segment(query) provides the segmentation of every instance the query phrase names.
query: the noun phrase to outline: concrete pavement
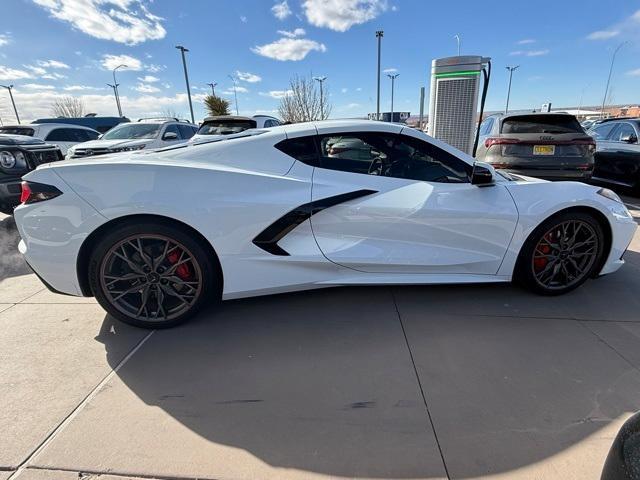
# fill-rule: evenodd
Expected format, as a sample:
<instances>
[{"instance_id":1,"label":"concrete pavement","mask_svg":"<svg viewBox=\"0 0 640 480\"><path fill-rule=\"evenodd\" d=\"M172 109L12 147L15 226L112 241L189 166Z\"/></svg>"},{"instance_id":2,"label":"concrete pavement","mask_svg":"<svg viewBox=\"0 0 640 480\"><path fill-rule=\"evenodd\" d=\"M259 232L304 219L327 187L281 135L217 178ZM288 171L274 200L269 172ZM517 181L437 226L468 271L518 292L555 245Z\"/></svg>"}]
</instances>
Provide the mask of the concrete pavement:
<instances>
[{"instance_id":1,"label":"concrete pavement","mask_svg":"<svg viewBox=\"0 0 640 480\"><path fill-rule=\"evenodd\" d=\"M444 287L342 288L233 301L204 312L190 323L175 329L153 332L127 327L108 318L92 299L77 299L49 294L8 247L1 257L0 291L0 479L46 480L149 478L259 479L276 478L478 478L597 479L616 430L640 405L640 238L638 234L621 272L590 282L568 296L542 298L508 285ZM3 246L15 241L10 220L0 220Z\"/></svg>"}]
</instances>

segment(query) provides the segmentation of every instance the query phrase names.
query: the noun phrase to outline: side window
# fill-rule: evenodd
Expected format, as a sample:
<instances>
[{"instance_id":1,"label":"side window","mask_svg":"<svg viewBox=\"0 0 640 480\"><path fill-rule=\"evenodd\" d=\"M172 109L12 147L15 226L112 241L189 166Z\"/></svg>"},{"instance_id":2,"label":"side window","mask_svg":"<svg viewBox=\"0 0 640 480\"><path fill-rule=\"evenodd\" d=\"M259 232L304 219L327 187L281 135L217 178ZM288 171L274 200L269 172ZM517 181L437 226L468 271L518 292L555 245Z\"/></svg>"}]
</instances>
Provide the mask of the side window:
<instances>
[{"instance_id":1,"label":"side window","mask_svg":"<svg viewBox=\"0 0 640 480\"><path fill-rule=\"evenodd\" d=\"M182 139L187 139L191 138L194 134L195 132L193 128L189 125L178 125L178 128L180 132Z\"/></svg>"},{"instance_id":2,"label":"side window","mask_svg":"<svg viewBox=\"0 0 640 480\"><path fill-rule=\"evenodd\" d=\"M318 166L318 158L315 140L315 136L308 136L306 137L301 137L284 140L275 145L277 149L301 162L311 166Z\"/></svg>"},{"instance_id":3,"label":"side window","mask_svg":"<svg viewBox=\"0 0 640 480\"><path fill-rule=\"evenodd\" d=\"M93 131L87 130L82 130L86 139L85 141L95 140L98 138L99 134L99 133Z\"/></svg>"},{"instance_id":4,"label":"side window","mask_svg":"<svg viewBox=\"0 0 640 480\"><path fill-rule=\"evenodd\" d=\"M606 140L609 135L612 131L616 124L616 123L613 122L609 123L605 123L601 125L597 126L590 132L592 137L596 140Z\"/></svg>"},{"instance_id":5,"label":"side window","mask_svg":"<svg viewBox=\"0 0 640 480\"><path fill-rule=\"evenodd\" d=\"M468 183L472 167L468 164L455 156L427 142L409 136L399 135L398 140L395 144L393 159L389 168L389 172L383 174L395 177L432 182L453 183Z\"/></svg>"},{"instance_id":6,"label":"side window","mask_svg":"<svg viewBox=\"0 0 640 480\"><path fill-rule=\"evenodd\" d=\"M44 140L49 141L74 142L76 138L72 129L62 128L58 128L51 131Z\"/></svg>"},{"instance_id":7,"label":"side window","mask_svg":"<svg viewBox=\"0 0 640 480\"><path fill-rule=\"evenodd\" d=\"M633 126L627 123L622 123L618 129L613 133L611 140L620 142L624 138L629 138L638 137Z\"/></svg>"},{"instance_id":8,"label":"side window","mask_svg":"<svg viewBox=\"0 0 640 480\"><path fill-rule=\"evenodd\" d=\"M319 136L320 162L320 167L329 169L364 174L383 175L390 163L390 156L394 139L394 135L381 133L345 133Z\"/></svg>"},{"instance_id":9,"label":"side window","mask_svg":"<svg viewBox=\"0 0 640 480\"><path fill-rule=\"evenodd\" d=\"M480 135L483 136L489 135L492 129L494 122L495 119L493 117L489 117L482 122L480 130Z\"/></svg>"},{"instance_id":10,"label":"side window","mask_svg":"<svg viewBox=\"0 0 640 480\"><path fill-rule=\"evenodd\" d=\"M171 132L176 134L178 139L182 138L181 137L180 133L176 124L171 124L167 126L163 135L163 138L165 134Z\"/></svg>"}]
</instances>

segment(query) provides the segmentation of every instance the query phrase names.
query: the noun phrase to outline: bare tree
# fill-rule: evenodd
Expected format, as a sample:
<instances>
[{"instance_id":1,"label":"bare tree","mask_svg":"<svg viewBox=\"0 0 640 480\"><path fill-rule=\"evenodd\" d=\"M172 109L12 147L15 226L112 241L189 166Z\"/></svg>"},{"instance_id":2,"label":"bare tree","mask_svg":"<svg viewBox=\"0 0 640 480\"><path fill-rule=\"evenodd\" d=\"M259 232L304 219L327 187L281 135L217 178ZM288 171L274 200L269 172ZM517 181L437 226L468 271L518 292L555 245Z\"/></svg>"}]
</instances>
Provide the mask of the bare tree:
<instances>
[{"instance_id":1,"label":"bare tree","mask_svg":"<svg viewBox=\"0 0 640 480\"><path fill-rule=\"evenodd\" d=\"M312 77L303 77L295 76L290 81L290 89L281 99L278 110L279 114L283 121L294 123L309 121L322 120L328 118L331 112L332 106L327 100L328 93L325 89L321 105L321 97L320 92Z\"/></svg>"},{"instance_id":2,"label":"bare tree","mask_svg":"<svg viewBox=\"0 0 640 480\"><path fill-rule=\"evenodd\" d=\"M71 96L64 96L56 98L51 107L51 112L54 117L58 117L71 118L84 116L85 112L85 107L82 99Z\"/></svg>"}]
</instances>

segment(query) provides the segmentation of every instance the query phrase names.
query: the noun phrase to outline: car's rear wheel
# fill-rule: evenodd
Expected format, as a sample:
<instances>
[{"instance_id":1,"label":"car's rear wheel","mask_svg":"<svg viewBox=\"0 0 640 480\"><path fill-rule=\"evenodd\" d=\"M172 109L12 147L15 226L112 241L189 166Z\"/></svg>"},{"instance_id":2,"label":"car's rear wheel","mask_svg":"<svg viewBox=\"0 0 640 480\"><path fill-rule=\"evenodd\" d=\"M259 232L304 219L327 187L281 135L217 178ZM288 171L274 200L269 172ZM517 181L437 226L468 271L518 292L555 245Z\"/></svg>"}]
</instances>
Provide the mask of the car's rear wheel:
<instances>
[{"instance_id":1,"label":"car's rear wheel","mask_svg":"<svg viewBox=\"0 0 640 480\"><path fill-rule=\"evenodd\" d=\"M148 328L166 328L183 322L195 314L214 295L220 282L219 274L205 248L197 241L177 227L161 224L144 223L123 225L104 237L94 249L89 266L89 277L92 289L98 301L110 315L128 324Z\"/></svg>"},{"instance_id":2,"label":"car's rear wheel","mask_svg":"<svg viewBox=\"0 0 640 480\"><path fill-rule=\"evenodd\" d=\"M575 289L592 276L600 265L604 249L604 235L601 225L593 216L582 212L565 212L550 218L541 224L525 242L518 261L516 277L528 288L544 295L559 295Z\"/></svg>"}]
</instances>

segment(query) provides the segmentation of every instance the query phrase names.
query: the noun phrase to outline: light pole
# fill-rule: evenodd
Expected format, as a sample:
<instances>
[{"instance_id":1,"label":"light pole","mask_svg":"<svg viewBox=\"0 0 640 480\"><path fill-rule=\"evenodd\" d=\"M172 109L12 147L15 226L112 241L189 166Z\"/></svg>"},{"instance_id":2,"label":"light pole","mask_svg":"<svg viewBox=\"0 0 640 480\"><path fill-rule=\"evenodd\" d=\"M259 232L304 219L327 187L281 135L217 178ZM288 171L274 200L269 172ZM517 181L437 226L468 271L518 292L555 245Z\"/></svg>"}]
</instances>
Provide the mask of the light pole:
<instances>
[{"instance_id":1,"label":"light pole","mask_svg":"<svg viewBox=\"0 0 640 480\"><path fill-rule=\"evenodd\" d=\"M114 96L116 103L117 108L120 116L121 116L119 100L118 102L118 96L116 88L116 85L111 84L107 83L108 86L112 88L114 92Z\"/></svg>"},{"instance_id":2,"label":"light pole","mask_svg":"<svg viewBox=\"0 0 640 480\"><path fill-rule=\"evenodd\" d=\"M399 76L399 72L394 74L390 74L386 75L391 79L391 86L392 84L391 93L391 112L390 123L393 123L394 119L394 87L395 79Z\"/></svg>"},{"instance_id":3,"label":"light pole","mask_svg":"<svg viewBox=\"0 0 640 480\"><path fill-rule=\"evenodd\" d=\"M228 75L228 77L232 80L234 88L235 105L236 109L236 113L237 117L239 115L238 102L237 96L236 79L232 75Z\"/></svg>"},{"instance_id":4,"label":"light pole","mask_svg":"<svg viewBox=\"0 0 640 480\"><path fill-rule=\"evenodd\" d=\"M195 119L194 116L192 103L189 82L187 68L186 63L185 52L188 52L189 50L183 46L179 45L175 47L175 48L181 51L184 72L187 92L190 111L192 123L195 123Z\"/></svg>"},{"instance_id":5,"label":"light pole","mask_svg":"<svg viewBox=\"0 0 640 480\"><path fill-rule=\"evenodd\" d=\"M385 33L382 30L376 31L376 35L378 47L377 52L377 99L376 116L376 120L380 120L380 80L381 58L381 41L384 34Z\"/></svg>"},{"instance_id":6,"label":"light pole","mask_svg":"<svg viewBox=\"0 0 640 480\"><path fill-rule=\"evenodd\" d=\"M20 124L20 120L16 106L13 95L12 94L13 85L7 85L9 86L1 85L0 86L1 87L5 88L8 90L13 107L14 111L17 121L18 124Z\"/></svg>"},{"instance_id":7,"label":"light pole","mask_svg":"<svg viewBox=\"0 0 640 480\"><path fill-rule=\"evenodd\" d=\"M618 46L614 51L611 61L610 68L607 81L601 109L601 118L604 117L604 112L606 100L608 93L613 68L616 56L618 52L624 45L628 43L628 41L625 41L618 45Z\"/></svg>"},{"instance_id":8,"label":"light pole","mask_svg":"<svg viewBox=\"0 0 640 480\"><path fill-rule=\"evenodd\" d=\"M320 86L320 100L321 116L321 120L324 120L324 108L323 89L323 85L324 81L328 78L325 76L321 76L323 77L313 77L314 80L319 82Z\"/></svg>"},{"instance_id":9,"label":"light pole","mask_svg":"<svg viewBox=\"0 0 640 480\"><path fill-rule=\"evenodd\" d=\"M506 101L505 114L508 113L511 86L512 82L512 76L514 71L520 67L519 65L515 66L508 66L504 67L509 71L509 77L508 90L507 97Z\"/></svg>"},{"instance_id":10,"label":"light pole","mask_svg":"<svg viewBox=\"0 0 640 480\"><path fill-rule=\"evenodd\" d=\"M124 64L121 64L113 69L113 78L114 82L113 85L114 93L116 98L116 102L118 110L119 117L123 116L122 112L121 103L120 102L118 88L119 84L117 83L116 76L116 71L120 68L127 68L128 66Z\"/></svg>"},{"instance_id":11,"label":"light pole","mask_svg":"<svg viewBox=\"0 0 640 480\"><path fill-rule=\"evenodd\" d=\"M460 56L460 53L461 39L459 34L457 34L453 36L457 41L457 56Z\"/></svg>"},{"instance_id":12,"label":"light pole","mask_svg":"<svg viewBox=\"0 0 640 480\"><path fill-rule=\"evenodd\" d=\"M215 96L215 86L217 86L217 83L213 82L214 83L206 83L211 87L212 91L212 96L216 97Z\"/></svg>"}]
</instances>

